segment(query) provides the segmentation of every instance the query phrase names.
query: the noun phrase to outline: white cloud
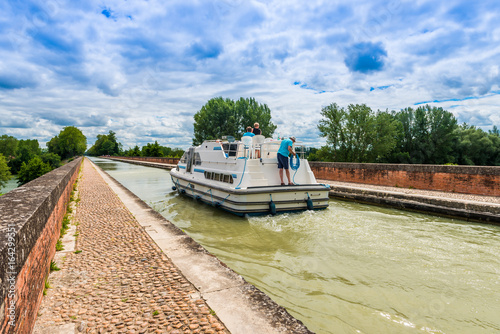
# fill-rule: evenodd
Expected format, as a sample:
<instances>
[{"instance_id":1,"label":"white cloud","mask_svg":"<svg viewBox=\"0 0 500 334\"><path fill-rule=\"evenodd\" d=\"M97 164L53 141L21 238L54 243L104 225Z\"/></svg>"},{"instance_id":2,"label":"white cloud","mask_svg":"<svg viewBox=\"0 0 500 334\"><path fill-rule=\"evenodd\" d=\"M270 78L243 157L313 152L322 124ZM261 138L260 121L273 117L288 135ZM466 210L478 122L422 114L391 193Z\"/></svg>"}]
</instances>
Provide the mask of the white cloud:
<instances>
[{"instance_id":1,"label":"white cloud","mask_svg":"<svg viewBox=\"0 0 500 334\"><path fill-rule=\"evenodd\" d=\"M373 109L399 109L430 100L454 113L459 120L488 129L499 122L499 96L500 77L498 67L500 30L497 26L500 17L500 5L493 1L475 2L398 1L388 2L337 2L333 3L229 0L200 2L187 0L164 2L152 0L147 2L93 1L82 3L29 1L0 4L3 15L0 26L5 33L0 38L0 131L21 138L37 138L42 144L60 132L63 126L77 125L92 144L96 135L113 130L125 147L156 141L163 145L185 147L191 144L193 115L212 97L254 97L271 108L274 122L280 135L295 135L309 145L320 145L325 141L318 137L317 125L322 107L334 102L342 106L352 103L365 103ZM367 64L372 67L370 71L359 71Z\"/></svg>"}]
</instances>

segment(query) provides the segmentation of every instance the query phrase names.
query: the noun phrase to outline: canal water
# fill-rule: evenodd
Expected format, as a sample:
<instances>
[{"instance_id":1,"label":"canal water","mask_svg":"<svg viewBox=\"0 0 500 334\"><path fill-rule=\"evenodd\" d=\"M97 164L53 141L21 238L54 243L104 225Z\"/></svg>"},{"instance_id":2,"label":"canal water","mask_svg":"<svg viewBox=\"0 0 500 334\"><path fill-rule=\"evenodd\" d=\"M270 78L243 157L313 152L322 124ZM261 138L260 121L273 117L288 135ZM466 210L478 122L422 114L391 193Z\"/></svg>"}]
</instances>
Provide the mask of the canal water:
<instances>
[{"instance_id":1,"label":"canal water","mask_svg":"<svg viewBox=\"0 0 500 334\"><path fill-rule=\"evenodd\" d=\"M241 218L181 196L171 190L172 185L168 171L95 158L91 158L94 162L250 282L266 293L314 332L325 333L500 333L500 226L470 223L427 215L341 201L331 200L328 210L252 218Z\"/></svg>"},{"instance_id":2,"label":"canal water","mask_svg":"<svg viewBox=\"0 0 500 334\"><path fill-rule=\"evenodd\" d=\"M3 187L0 187L0 194L5 194L10 191L18 187L18 180L16 176L12 176L11 179L6 182L5 183Z\"/></svg>"}]
</instances>

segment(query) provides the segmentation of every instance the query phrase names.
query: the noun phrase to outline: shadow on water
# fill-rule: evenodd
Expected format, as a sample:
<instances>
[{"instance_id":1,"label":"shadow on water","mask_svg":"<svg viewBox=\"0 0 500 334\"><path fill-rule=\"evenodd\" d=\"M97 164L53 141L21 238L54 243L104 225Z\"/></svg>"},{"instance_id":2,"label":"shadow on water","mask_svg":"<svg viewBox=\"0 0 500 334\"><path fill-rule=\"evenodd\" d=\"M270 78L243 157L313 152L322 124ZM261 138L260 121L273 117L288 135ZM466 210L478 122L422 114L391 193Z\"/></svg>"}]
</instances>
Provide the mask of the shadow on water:
<instances>
[{"instance_id":1,"label":"shadow on water","mask_svg":"<svg viewBox=\"0 0 500 334\"><path fill-rule=\"evenodd\" d=\"M183 230L229 266L263 291L317 333L498 333L500 329L500 260L498 253L500 242L500 226L474 224L433 216L341 201L331 200L328 210L247 218L242 218L182 196L171 190L172 185L168 171L116 162L106 164L116 164L108 172L165 217Z\"/></svg>"}]
</instances>

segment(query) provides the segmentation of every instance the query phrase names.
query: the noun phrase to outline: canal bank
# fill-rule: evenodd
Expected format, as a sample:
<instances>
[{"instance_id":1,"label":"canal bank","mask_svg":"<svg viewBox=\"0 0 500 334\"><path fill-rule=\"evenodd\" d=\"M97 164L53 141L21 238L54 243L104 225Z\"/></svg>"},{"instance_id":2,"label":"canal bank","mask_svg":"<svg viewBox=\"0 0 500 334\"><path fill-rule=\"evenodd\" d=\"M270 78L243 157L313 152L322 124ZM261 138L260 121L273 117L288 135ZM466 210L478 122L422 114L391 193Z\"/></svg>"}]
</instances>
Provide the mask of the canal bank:
<instances>
[{"instance_id":1,"label":"canal bank","mask_svg":"<svg viewBox=\"0 0 500 334\"><path fill-rule=\"evenodd\" d=\"M127 189L86 159L84 163L82 179L78 187L80 199L76 215L78 225L76 251L67 254L60 266L61 270L51 275L51 287L43 301L35 333L80 332L167 333L311 333L305 326L267 296L225 265L182 231L160 215Z\"/></svg>"},{"instance_id":2,"label":"canal bank","mask_svg":"<svg viewBox=\"0 0 500 334\"><path fill-rule=\"evenodd\" d=\"M485 196L442 191L435 191L396 187L383 186L346 182L323 180L319 179L318 182L324 183L331 186L330 197L345 200L350 200L365 203L386 206L404 210L409 210L439 215L446 217L457 218L469 221L495 224L500 226L500 198L495 196ZM174 164L118 158L108 157L108 159L145 166L165 169L169 170L176 167Z\"/></svg>"}]
</instances>

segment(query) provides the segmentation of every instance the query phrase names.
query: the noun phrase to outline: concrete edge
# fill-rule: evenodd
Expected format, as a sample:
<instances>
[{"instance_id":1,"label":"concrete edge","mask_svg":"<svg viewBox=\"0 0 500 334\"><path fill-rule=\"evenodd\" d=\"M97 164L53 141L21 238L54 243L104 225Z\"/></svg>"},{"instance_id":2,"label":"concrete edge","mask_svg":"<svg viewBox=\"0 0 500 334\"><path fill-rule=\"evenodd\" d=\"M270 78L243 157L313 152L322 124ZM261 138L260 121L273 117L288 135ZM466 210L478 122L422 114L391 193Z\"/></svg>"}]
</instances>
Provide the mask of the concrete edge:
<instances>
[{"instance_id":1,"label":"concrete edge","mask_svg":"<svg viewBox=\"0 0 500 334\"><path fill-rule=\"evenodd\" d=\"M162 251L168 256L181 272L197 289L201 298L205 299L207 303L225 325L231 333L311 333L303 323L289 314L286 309L276 303L268 296L231 269L185 233L154 210L134 194L88 159L87 159L96 169L106 182L122 201Z\"/></svg>"},{"instance_id":2,"label":"concrete edge","mask_svg":"<svg viewBox=\"0 0 500 334\"><path fill-rule=\"evenodd\" d=\"M107 159L122 162L151 167L157 168L170 170L176 167L176 165L172 164L160 163L143 161L135 160L120 159L120 158L107 157L102 159Z\"/></svg>"},{"instance_id":3,"label":"concrete edge","mask_svg":"<svg viewBox=\"0 0 500 334\"><path fill-rule=\"evenodd\" d=\"M436 197L419 195L406 194L388 191L384 191L355 187L335 186L331 184L330 197L339 199L392 207L400 209L420 212L453 218L461 219L467 221L493 224L500 225L500 206L494 204L473 202L464 200L444 199Z\"/></svg>"}]
</instances>

